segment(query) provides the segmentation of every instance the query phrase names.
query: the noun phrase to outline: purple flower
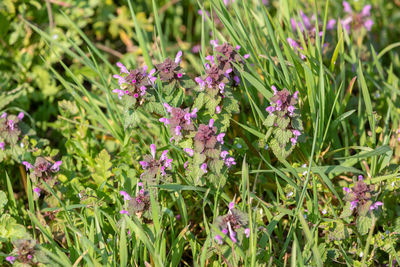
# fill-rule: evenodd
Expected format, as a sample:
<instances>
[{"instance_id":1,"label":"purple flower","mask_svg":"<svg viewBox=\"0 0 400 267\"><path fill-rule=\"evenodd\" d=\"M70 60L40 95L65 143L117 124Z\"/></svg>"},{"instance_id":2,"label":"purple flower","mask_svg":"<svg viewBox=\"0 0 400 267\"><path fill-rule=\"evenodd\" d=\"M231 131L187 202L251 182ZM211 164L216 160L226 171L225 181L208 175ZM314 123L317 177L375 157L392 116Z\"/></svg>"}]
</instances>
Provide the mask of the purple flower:
<instances>
[{"instance_id":1,"label":"purple flower","mask_svg":"<svg viewBox=\"0 0 400 267\"><path fill-rule=\"evenodd\" d=\"M62 161L58 161L54 163L50 168L53 172L58 172L61 164L62 164Z\"/></svg>"},{"instance_id":2,"label":"purple flower","mask_svg":"<svg viewBox=\"0 0 400 267\"><path fill-rule=\"evenodd\" d=\"M34 168L33 165L32 165L28 162L27 161L23 161L22 163L26 168L26 170L27 172L29 168L30 169Z\"/></svg>"},{"instance_id":3,"label":"purple flower","mask_svg":"<svg viewBox=\"0 0 400 267\"><path fill-rule=\"evenodd\" d=\"M335 29L334 28L336 24L336 20L334 19L330 19L327 23L327 24L326 28L329 30Z\"/></svg>"},{"instance_id":4,"label":"purple flower","mask_svg":"<svg viewBox=\"0 0 400 267\"><path fill-rule=\"evenodd\" d=\"M350 5L347 1L343 1L343 3L344 11L350 15L343 20L342 19L342 24L347 31L351 29L357 30L363 27L368 31L370 31L374 23L372 19L369 17L371 16L370 11L372 7L371 5L365 5L360 13L356 13L352 11L352 9Z\"/></svg>"},{"instance_id":5,"label":"purple flower","mask_svg":"<svg viewBox=\"0 0 400 267\"><path fill-rule=\"evenodd\" d=\"M123 196L125 201L127 201L131 200L131 198L128 193L124 191L120 191L119 194Z\"/></svg>"},{"instance_id":6,"label":"purple flower","mask_svg":"<svg viewBox=\"0 0 400 267\"><path fill-rule=\"evenodd\" d=\"M4 151L5 149L5 143L4 142L0 142L0 149Z\"/></svg>"},{"instance_id":7,"label":"purple flower","mask_svg":"<svg viewBox=\"0 0 400 267\"><path fill-rule=\"evenodd\" d=\"M189 148L185 148L184 150L187 154L188 153L189 156L192 157L194 153L194 151L193 150Z\"/></svg>"},{"instance_id":8,"label":"purple flower","mask_svg":"<svg viewBox=\"0 0 400 267\"><path fill-rule=\"evenodd\" d=\"M7 261L11 264L13 264L16 259L16 257L12 256L8 256L6 257L6 261Z\"/></svg>"},{"instance_id":9,"label":"purple flower","mask_svg":"<svg viewBox=\"0 0 400 267\"><path fill-rule=\"evenodd\" d=\"M383 206L383 203L379 201L376 202L370 206L370 210L378 209L379 206Z\"/></svg>"},{"instance_id":10,"label":"purple flower","mask_svg":"<svg viewBox=\"0 0 400 267\"><path fill-rule=\"evenodd\" d=\"M225 159L226 157L229 153L228 151L222 151L220 154L221 158Z\"/></svg>"},{"instance_id":11,"label":"purple flower","mask_svg":"<svg viewBox=\"0 0 400 267\"><path fill-rule=\"evenodd\" d=\"M170 123L169 119L165 118L160 118L159 121L163 123L164 123L165 127L168 127L166 126Z\"/></svg>"},{"instance_id":12,"label":"purple flower","mask_svg":"<svg viewBox=\"0 0 400 267\"><path fill-rule=\"evenodd\" d=\"M171 162L172 164L172 159L168 159L167 155L168 151L167 149L163 151L159 160L156 159L156 148L155 144L151 144L150 146L151 156L149 155L145 155L143 161L139 161L140 165L141 165L144 172L141 177L151 180L155 179L159 169L160 169L161 175L161 176L165 176L166 174L166 168L171 169L172 167Z\"/></svg>"},{"instance_id":13,"label":"purple flower","mask_svg":"<svg viewBox=\"0 0 400 267\"><path fill-rule=\"evenodd\" d=\"M159 122L164 122L165 126L168 124L170 125L170 132L172 136L177 142L181 140L184 135L195 129L193 124L193 120L197 117L197 108L194 108L191 113L188 108L184 109L171 107L166 103L164 103L168 113L172 116L169 119L165 118L161 118Z\"/></svg>"},{"instance_id":14,"label":"purple flower","mask_svg":"<svg viewBox=\"0 0 400 267\"><path fill-rule=\"evenodd\" d=\"M246 238L249 238L250 234L250 229L248 228L247 227L244 231L244 232L246 236Z\"/></svg>"},{"instance_id":15,"label":"purple flower","mask_svg":"<svg viewBox=\"0 0 400 267\"><path fill-rule=\"evenodd\" d=\"M351 201L350 205L350 209L353 210L356 208L359 201L360 200L353 200L355 201Z\"/></svg>"},{"instance_id":16,"label":"purple flower","mask_svg":"<svg viewBox=\"0 0 400 267\"><path fill-rule=\"evenodd\" d=\"M176 80L182 77L181 69L179 65L181 61L182 51L179 51L176 56L174 61L173 61L169 58L167 58L164 62L155 65L156 69L157 70L160 77L161 81L166 82L170 82L174 80Z\"/></svg>"},{"instance_id":17,"label":"purple flower","mask_svg":"<svg viewBox=\"0 0 400 267\"><path fill-rule=\"evenodd\" d=\"M124 214L129 215L129 212L126 210L122 210L121 209L120 214Z\"/></svg>"},{"instance_id":18,"label":"purple flower","mask_svg":"<svg viewBox=\"0 0 400 267\"><path fill-rule=\"evenodd\" d=\"M235 207L235 203L233 201L229 203L229 210L231 210Z\"/></svg>"},{"instance_id":19,"label":"purple flower","mask_svg":"<svg viewBox=\"0 0 400 267\"><path fill-rule=\"evenodd\" d=\"M350 193L350 189L347 187L343 187L343 189L346 193Z\"/></svg>"},{"instance_id":20,"label":"purple flower","mask_svg":"<svg viewBox=\"0 0 400 267\"><path fill-rule=\"evenodd\" d=\"M37 187L36 187L32 190L37 194L38 198L40 195L41 189Z\"/></svg>"},{"instance_id":21,"label":"purple flower","mask_svg":"<svg viewBox=\"0 0 400 267\"><path fill-rule=\"evenodd\" d=\"M203 163L200 168L204 173L205 173L209 172L207 170L207 164L205 163Z\"/></svg>"},{"instance_id":22,"label":"purple flower","mask_svg":"<svg viewBox=\"0 0 400 267\"><path fill-rule=\"evenodd\" d=\"M217 242L217 243L221 245L222 243L223 245L222 237L220 235L216 235L215 238L215 239Z\"/></svg>"},{"instance_id":23,"label":"purple flower","mask_svg":"<svg viewBox=\"0 0 400 267\"><path fill-rule=\"evenodd\" d=\"M218 134L216 139L218 139L216 140L222 144L224 144L223 137L224 139L225 133L220 133L221 134Z\"/></svg>"},{"instance_id":24,"label":"purple flower","mask_svg":"<svg viewBox=\"0 0 400 267\"><path fill-rule=\"evenodd\" d=\"M116 64L120 69L121 75L116 74L112 76L117 79L120 89L115 89L111 92L117 93L120 100L124 95L128 95L137 98L141 97L145 95L148 88L152 86L157 78L153 76L155 71L154 69L147 73L147 66L129 71L127 69L120 61Z\"/></svg>"},{"instance_id":25,"label":"purple flower","mask_svg":"<svg viewBox=\"0 0 400 267\"><path fill-rule=\"evenodd\" d=\"M226 159L225 160L224 162L225 164L228 168L232 166L232 165L236 165L235 159L232 157L230 157Z\"/></svg>"},{"instance_id":26,"label":"purple flower","mask_svg":"<svg viewBox=\"0 0 400 267\"><path fill-rule=\"evenodd\" d=\"M196 54L199 53L201 49L201 45L198 44L193 46L191 51L193 51L191 52Z\"/></svg>"},{"instance_id":27,"label":"purple flower","mask_svg":"<svg viewBox=\"0 0 400 267\"><path fill-rule=\"evenodd\" d=\"M21 111L18 115L18 119L21 120L24 118L24 113L22 112Z\"/></svg>"},{"instance_id":28,"label":"purple flower","mask_svg":"<svg viewBox=\"0 0 400 267\"><path fill-rule=\"evenodd\" d=\"M216 112L215 110L216 114L222 113L221 112L221 108L222 107L218 106L216 108Z\"/></svg>"}]
</instances>

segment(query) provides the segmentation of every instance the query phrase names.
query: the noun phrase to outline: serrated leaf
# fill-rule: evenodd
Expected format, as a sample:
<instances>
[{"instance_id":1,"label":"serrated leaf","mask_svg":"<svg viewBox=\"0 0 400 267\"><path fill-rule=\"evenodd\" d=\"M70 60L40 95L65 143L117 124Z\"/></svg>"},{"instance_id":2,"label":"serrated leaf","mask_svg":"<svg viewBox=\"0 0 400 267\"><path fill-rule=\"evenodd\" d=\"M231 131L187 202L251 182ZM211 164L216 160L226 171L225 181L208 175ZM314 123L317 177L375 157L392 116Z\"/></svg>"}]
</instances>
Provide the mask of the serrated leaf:
<instances>
[{"instance_id":1,"label":"serrated leaf","mask_svg":"<svg viewBox=\"0 0 400 267\"><path fill-rule=\"evenodd\" d=\"M332 222L331 221L331 226L329 227L328 238L330 240L342 240L348 238L348 237L350 233L349 231L350 229L346 227L342 221L340 220L336 220Z\"/></svg>"},{"instance_id":2,"label":"serrated leaf","mask_svg":"<svg viewBox=\"0 0 400 267\"><path fill-rule=\"evenodd\" d=\"M0 191L0 213L2 213L4 208L8 201L7 197L5 193L6 192Z\"/></svg>"},{"instance_id":3,"label":"serrated leaf","mask_svg":"<svg viewBox=\"0 0 400 267\"><path fill-rule=\"evenodd\" d=\"M276 116L272 114L270 115L268 115L263 124L267 127L272 127L274 124L277 117L278 116Z\"/></svg>"},{"instance_id":4,"label":"serrated leaf","mask_svg":"<svg viewBox=\"0 0 400 267\"><path fill-rule=\"evenodd\" d=\"M197 84L188 76L187 75L183 75L180 79L179 82L180 86L186 89L190 89L196 87Z\"/></svg>"},{"instance_id":5,"label":"serrated leaf","mask_svg":"<svg viewBox=\"0 0 400 267\"><path fill-rule=\"evenodd\" d=\"M343 210L340 216L340 218L345 218L350 217L353 213L353 209L352 211L350 202L346 202L345 207L344 205Z\"/></svg>"},{"instance_id":6,"label":"serrated leaf","mask_svg":"<svg viewBox=\"0 0 400 267\"><path fill-rule=\"evenodd\" d=\"M356 221L357 231L360 233L358 234L364 235L368 234L369 231L373 223L373 219L371 216L367 215L368 216L358 216L357 220Z\"/></svg>"},{"instance_id":7,"label":"serrated leaf","mask_svg":"<svg viewBox=\"0 0 400 267\"><path fill-rule=\"evenodd\" d=\"M202 92L198 94L195 99L194 102L193 108L197 108L197 110L200 110L203 106L204 104L205 94L206 93Z\"/></svg>"},{"instance_id":8,"label":"serrated leaf","mask_svg":"<svg viewBox=\"0 0 400 267\"><path fill-rule=\"evenodd\" d=\"M108 170L112 167L112 163L110 162L111 158L107 151L104 148L95 159L95 161L96 165L92 169L93 174L92 175L94 180L97 185L100 185L108 179L111 175L112 173Z\"/></svg>"},{"instance_id":9,"label":"serrated leaf","mask_svg":"<svg viewBox=\"0 0 400 267\"><path fill-rule=\"evenodd\" d=\"M274 131L274 135L276 139L281 145L286 146L287 143L289 143L290 139L293 135L291 131L289 130L284 130L280 128L275 128Z\"/></svg>"},{"instance_id":10,"label":"serrated leaf","mask_svg":"<svg viewBox=\"0 0 400 267\"><path fill-rule=\"evenodd\" d=\"M290 122L290 118L277 117L276 122L278 127L282 129L286 129L288 126Z\"/></svg>"},{"instance_id":11,"label":"serrated leaf","mask_svg":"<svg viewBox=\"0 0 400 267\"><path fill-rule=\"evenodd\" d=\"M173 94L169 95L164 98L166 102L170 104L171 106L178 107L183 103L184 93L185 92L181 89L178 89L174 91Z\"/></svg>"},{"instance_id":12,"label":"serrated leaf","mask_svg":"<svg viewBox=\"0 0 400 267\"><path fill-rule=\"evenodd\" d=\"M205 99L205 103L207 111L211 114L214 114L217 106L219 105L220 101L220 97L219 97L216 99L212 97L206 96Z\"/></svg>"}]
</instances>

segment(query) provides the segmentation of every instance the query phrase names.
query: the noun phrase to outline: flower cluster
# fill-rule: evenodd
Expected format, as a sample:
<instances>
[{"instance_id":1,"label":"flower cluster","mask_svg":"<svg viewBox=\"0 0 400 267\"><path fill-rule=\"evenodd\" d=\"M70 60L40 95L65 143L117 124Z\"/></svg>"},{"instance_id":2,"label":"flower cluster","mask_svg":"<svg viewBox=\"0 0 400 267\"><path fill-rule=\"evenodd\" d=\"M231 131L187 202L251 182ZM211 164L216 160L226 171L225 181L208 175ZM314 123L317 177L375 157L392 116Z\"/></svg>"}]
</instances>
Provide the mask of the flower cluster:
<instances>
[{"instance_id":1,"label":"flower cluster","mask_svg":"<svg viewBox=\"0 0 400 267\"><path fill-rule=\"evenodd\" d=\"M370 18L371 16L370 11L372 7L369 5L364 6L361 12L360 13L356 13L352 11L352 9L350 5L347 1L343 1L343 4L344 10L348 15L342 22L343 27L349 32L351 29L354 30L358 30L362 28L364 28L368 31L370 31L374 23L372 19Z\"/></svg>"},{"instance_id":2,"label":"flower cluster","mask_svg":"<svg viewBox=\"0 0 400 267\"><path fill-rule=\"evenodd\" d=\"M315 14L310 18L300 9L301 21L296 21L296 18L291 18L290 22L291 22L292 31L296 34L298 28L302 34L307 45L309 41L312 45L315 44L315 39L317 34L314 21L315 21ZM300 40L295 40L289 37L287 40L288 43L292 48L295 52L298 52L301 59L305 59L307 57L303 54L304 48L300 44ZM336 19L330 19L327 24L326 29L329 30L333 29L336 23ZM323 34L322 30L317 33L321 37ZM322 29L322 25L320 25L318 29Z\"/></svg>"},{"instance_id":3,"label":"flower cluster","mask_svg":"<svg viewBox=\"0 0 400 267\"><path fill-rule=\"evenodd\" d=\"M138 186L139 190L136 197L131 197L128 193L124 191L120 191L120 195L124 196L124 200L128 202L127 210L121 210L120 212L121 214L134 215L134 214L138 216L139 217L145 212L149 210L151 205L149 192L144 190L144 187L142 182L138 182L137 186Z\"/></svg>"},{"instance_id":4,"label":"flower cluster","mask_svg":"<svg viewBox=\"0 0 400 267\"><path fill-rule=\"evenodd\" d=\"M33 183L34 187L33 191L35 192L35 198L39 197L42 190L47 191L45 186L41 183L43 182L47 183L52 188L56 183L55 174L59 171L62 161L56 161L53 165L49 161L42 157L38 157L33 165L26 161L24 161L21 163L25 166L27 171L30 170L30 177Z\"/></svg>"},{"instance_id":5,"label":"flower cluster","mask_svg":"<svg viewBox=\"0 0 400 267\"><path fill-rule=\"evenodd\" d=\"M39 264L39 260L37 256L38 253L36 243L34 240L30 239L21 239L14 241L13 244L15 247L12 253L12 255L6 257L6 261L8 261L12 266L16 260L17 261L25 266L36 266Z\"/></svg>"},{"instance_id":6,"label":"flower cluster","mask_svg":"<svg viewBox=\"0 0 400 267\"><path fill-rule=\"evenodd\" d=\"M159 121L164 123L165 126L169 125L171 134L174 140L178 141L182 139L184 133L195 130L194 126L193 121L197 116L197 110L195 107L190 113L188 108L182 109L169 106L167 103L164 103L164 106L169 114L170 114L170 118L160 118Z\"/></svg>"},{"instance_id":7,"label":"flower cluster","mask_svg":"<svg viewBox=\"0 0 400 267\"><path fill-rule=\"evenodd\" d=\"M176 56L174 61L173 61L169 58L167 58L164 62L155 65L157 71L159 75L161 81L166 82L170 82L174 80L178 80L183 77L183 72L179 65L181 61L182 51L179 51Z\"/></svg>"},{"instance_id":8,"label":"flower cluster","mask_svg":"<svg viewBox=\"0 0 400 267\"><path fill-rule=\"evenodd\" d=\"M120 75L116 74L112 76L117 79L118 79L118 83L121 89L114 89L113 92L118 94L120 99L125 95L133 97L136 99L141 99L140 105L142 104L143 98L149 88L153 86L156 79L158 79L152 75L155 73L155 69L153 69L147 74L147 66L140 68L128 71L126 67L122 63L118 62L117 65L120 69Z\"/></svg>"},{"instance_id":9,"label":"flower cluster","mask_svg":"<svg viewBox=\"0 0 400 267\"><path fill-rule=\"evenodd\" d=\"M200 124L197 132L194 138L194 150L198 153L206 156L206 161L209 159L213 159L218 158L217 144L224 144L224 140L225 133L221 133L217 134L217 129L214 125L214 120L211 118L208 125ZM201 168L206 174L207 170L207 163L205 162L201 166Z\"/></svg>"},{"instance_id":10,"label":"flower cluster","mask_svg":"<svg viewBox=\"0 0 400 267\"><path fill-rule=\"evenodd\" d=\"M347 187L342 188L346 193L344 200L350 202L350 210L356 210L357 214L364 215L369 211L367 210L373 210L378 208L378 207L383 205L383 203L379 201L375 202L371 201L374 189L374 185L367 185L363 180L363 176L360 175L358 180L351 189Z\"/></svg>"},{"instance_id":11,"label":"flower cluster","mask_svg":"<svg viewBox=\"0 0 400 267\"><path fill-rule=\"evenodd\" d=\"M139 162L142 167L144 171L141 176L141 178L146 180L149 182L154 182L156 178L158 172L160 169L161 176L166 176L166 170L172 168L171 163L172 163L172 159L168 159L167 152L168 154L168 150L164 150L159 160L156 159L156 148L155 144L150 144L151 155L145 155L143 161Z\"/></svg>"},{"instance_id":12,"label":"flower cluster","mask_svg":"<svg viewBox=\"0 0 400 267\"><path fill-rule=\"evenodd\" d=\"M264 123L267 127L271 127L271 130L269 130L265 139L268 139L272 132L273 138L270 142L270 146L275 154L279 158L285 158L289 155L301 136L301 132L303 129L300 115L295 106L297 104L298 96L298 90L292 95L286 88L278 92L275 86L271 86L274 94L270 101L271 105L266 108L268 116Z\"/></svg>"},{"instance_id":13,"label":"flower cluster","mask_svg":"<svg viewBox=\"0 0 400 267\"><path fill-rule=\"evenodd\" d=\"M223 244L224 238L229 237L233 243L237 243L239 238L239 234L242 235L244 234L248 239L250 235L250 230L248 227L248 220L247 215L237 209L234 208L235 205L233 201L229 205L229 209L227 215L217 217L215 223L216 226L224 235L216 234L214 238L218 244Z\"/></svg>"},{"instance_id":14,"label":"flower cluster","mask_svg":"<svg viewBox=\"0 0 400 267\"><path fill-rule=\"evenodd\" d=\"M6 114L8 113L3 113L0 117L0 150L5 150L8 146L12 146L16 144L18 141L20 137L21 131L18 125L18 123L24 118L24 114L25 113L21 112L17 115L19 116L11 115Z\"/></svg>"},{"instance_id":15,"label":"flower cluster","mask_svg":"<svg viewBox=\"0 0 400 267\"><path fill-rule=\"evenodd\" d=\"M235 68L234 64L239 64L237 65L243 66L244 63L240 55L237 51L240 50L240 45L234 48L230 45L226 43L219 45L214 41L216 56L209 55L205 58L211 63L206 63L205 68L206 74L205 78L197 77L196 76L195 80L199 85L202 90L206 87L212 90L218 89L221 94L224 94L225 86L232 81L234 81L234 86L239 85L240 81L238 70ZM242 57L247 58L250 56L247 54Z\"/></svg>"}]
</instances>

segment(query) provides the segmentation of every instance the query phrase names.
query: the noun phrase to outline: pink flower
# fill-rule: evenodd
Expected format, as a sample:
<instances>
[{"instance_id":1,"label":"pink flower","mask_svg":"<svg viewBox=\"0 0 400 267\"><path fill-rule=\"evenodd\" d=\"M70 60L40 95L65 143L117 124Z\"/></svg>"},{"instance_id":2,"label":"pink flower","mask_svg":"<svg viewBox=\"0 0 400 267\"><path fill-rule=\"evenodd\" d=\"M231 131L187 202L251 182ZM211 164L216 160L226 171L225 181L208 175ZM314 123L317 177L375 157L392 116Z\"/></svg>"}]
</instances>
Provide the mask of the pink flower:
<instances>
[{"instance_id":1,"label":"pink flower","mask_svg":"<svg viewBox=\"0 0 400 267\"><path fill-rule=\"evenodd\" d=\"M379 201L376 202L370 206L370 210L378 209L379 206L383 206L383 203Z\"/></svg>"},{"instance_id":2,"label":"pink flower","mask_svg":"<svg viewBox=\"0 0 400 267\"><path fill-rule=\"evenodd\" d=\"M176 56L175 58L175 62L176 64L180 64L181 61L182 51L179 51Z\"/></svg>"},{"instance_id":3,"label":"pink flower","mask_svg":"<svg viewBox=\"0 0 400 267\"><path fill-rule=\"evenodd\" d=\"M121 210L120 213L120 214L124 214L129 215L129 212L125 210Z\"/></svg>"},{"instance_id":4,"label":"pink flower","mask_svg":"<svg viewBox=\"0 0 400 267\"><path fill-rule=\"evenodd\" d=\"M6 259L6 261L10 262L10 264L13 264L16 259L16 257L12 256L7 256Z\"/></svg>"},{"instance_id":5,"label":"pink flower","mask_svg":"<svg viewBox=\"0 0 400 267\"><path fill-rule=\"evenodd\" d=\"M30 162L24 161L22 163L26 168L26 170L34 168L34 166L29 163Z\"/></svg>"},{"instance_id":6,"label":"pink flower","mask_svg":"<svg viewBox=\"0 0 400 267\"><path fill-rule=\"evenodd\" d=\"M225 133L221 133L217 135L217 141L221 143L222 144L224 144L223 137L224 139Z\"/></svg>"},{"instance_id":7,"label":"pink flower","mask_svg":"<svg viewBox=\"0 0 400 267\"><path fill-rule=\"evenodd\" d=\"M187 154L188 153L189 156L192 157L194 153L194 151L193 150L189 148L185 148L184 150Z\"/></svg>"},{"instance_id":8,"label":"pink flower","mask_svg":"<svg viewBox=\"0 0 400 267\"><path fill-rule=\"evenodd\" d=\"M56 162L52 165L50 169L54 172L58 172L60 168L60 166L62 163L62 161L58 161Z\"/></svg>"},{"instance_id":9,"label":"pink flower","mask_svg":"<svg viewBox=\"0 0 400 267\"><path fill-rule=\"evenodd\" d=\"M125 191L121 191L118 193L123 196L125 201L127 201L131 200L131 198L127 192Z\"/></svg>"},{"instance_id":10,"label":"pink flower","mask_svg":"<svg viewBox=\"0 0 400 267\"><path fill-rule=\"evenodd\" d=\"M356 208L359 201L360 200L353 200L355 201L351 201L350 205L350 209L353 210Z\"/></svg>"},{"instance_id":11,"label":"pink flower","mask_svg":"<svg viewBox=\"0 0 400 267\"><path fill-rule=\"evenodd\" d=\"M127 73L128 74L129 73L127 69L121 62L117 62L116 65L120 68L120 72L123 73Z\"/></svg>"},{"instance_id":12,"label":"pink flower","mask_svg":"<svg viewBox=\"0 0 400 267\"><path fill-rule=\"evenodd\" d=\"M37 187L36 187L32 190L37 194L38 198L40 195L41 189Z\"/></svg>"},{"instance_id":13,"label":"pink flower","mask_svg":"<svg viewBox=\"0 0 400 267\"><path fill-rule=\"evenodd\" d=\"M217 243L221 245L222 243L223 245L222 237L220 235L216 235L215 238L215 239L217 242Z\"/></svg>"},{"instance_id":14,"label":"pink flower","mask_svg":"<svg viewBox=\"0 0 400 267\"><path fill-rule=\"evenodd\" d=\"M244 231L244 232L246 236L246 238L249 238L250 234L250 229L248 228L247 227Z\"/></svg>"},{"instance_id":15,"label":"pink flower","mask_svg":"<svg viewBox=\"0 0 400 267\"><path fill-rule=\"evenodd\" d=\"M18 119L21 120L24 118L24 113L22 112L21 111L18 115Z\"/></svg>"},{"instance_id":16,"label":"pink flower","mask_svg":"<svg viewBox=\"0 0 400 267\"><path fill-rule=\"evenodd\" d=\"M203 163L200 168L204 173L205 173L209 172L207 170L207 164L205 163Z\"/></svg>"},{"instance_id":17,"label":"pink flower","mask_svg":"<svg viewBox=\"0 0 400 267\"><path fill-rule=\"evenodd\" d=\"M0 142L0 149L4 151L5 149L5 143L4 142Z\"/></svg>"}]
</instances>

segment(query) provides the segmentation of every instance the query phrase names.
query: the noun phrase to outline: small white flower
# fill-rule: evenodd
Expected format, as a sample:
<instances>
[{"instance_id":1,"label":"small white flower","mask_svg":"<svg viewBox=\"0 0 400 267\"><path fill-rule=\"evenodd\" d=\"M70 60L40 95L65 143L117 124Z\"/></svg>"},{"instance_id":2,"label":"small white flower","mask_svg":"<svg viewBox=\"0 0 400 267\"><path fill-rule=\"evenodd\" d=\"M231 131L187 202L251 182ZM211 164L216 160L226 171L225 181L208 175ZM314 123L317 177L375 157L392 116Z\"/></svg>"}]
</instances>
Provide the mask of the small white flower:
<instances>
[{"instance_id":1,"label":"small white flower","mask_svg":"<svg viewBox=\"0 0 400 267\"><path fill-rule=\"evenodd\" d=\"M267 145L269 144L265 145L264 149L267 150L268 150L269 146Z\"/></svg>"},{"instance_id":2,"label":"small white flower","mask_svg":"<svg viewBox=\"0 0 400 267\"><path fill-rule=\"evenodd\" d=\"M243 147L242 146L239 142L237 145L237 149L238 147L239 149Z\"/></svg>"},{"instance_id":3,"label":"small white flower","mask_svg":"<svg viewBox=\"0 0 400 267\"><path fill-rule=\"evenodd\" d=\"M289 192L287 195L287 197L289 197L293 196L294 193L293 192Z\"/></svg>"},{"instance_id":4,"label":"small white flower","mask_svg":"<svg viewBox=\"0 0 400 267\"><path fill-rule=\"evenodd\" d=\"M57 35L59 34L55 34L52 36L53 40L57 40L59 36Z\"/></svg>"},{"instance_id":5,"label":"small white flower","mask_svg":"<svg viewBox=\"0 0 400 267\"><path fill-rule=\"evenodd\" d=\"M322 212L323 216L324 215L327 213L326 209L323 209Z\"/></svg>"},{"instance_id":6,"label":"small white flower","mask_svg":"<svg viewBox=\"0 0 400 267\"><path fill-rule=\"evenodd\" d=\"M20 146L22 149L24 146L24 145L21 141Z\"/></svg>"},{"instance_id":7,"label":"small white flower","mask_svg":"<svg viewBox=\"0 0 400 267\"><path fill-rule=\"evenodd\" d=\"M362 253L364 252L362 252L358 255L362 258L364 254Z\"/></svg>"}]
</instances>

